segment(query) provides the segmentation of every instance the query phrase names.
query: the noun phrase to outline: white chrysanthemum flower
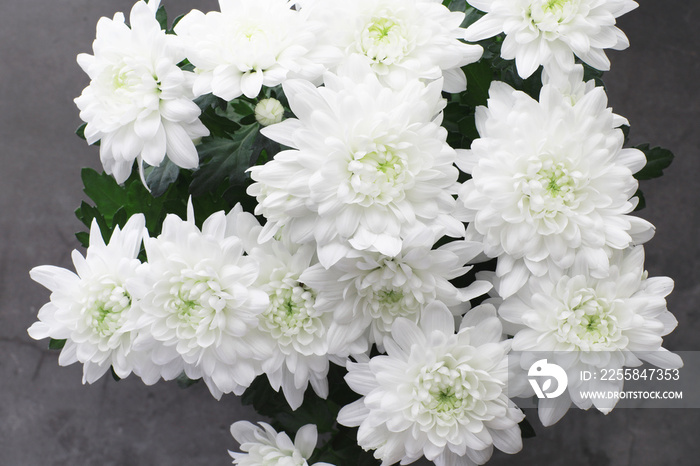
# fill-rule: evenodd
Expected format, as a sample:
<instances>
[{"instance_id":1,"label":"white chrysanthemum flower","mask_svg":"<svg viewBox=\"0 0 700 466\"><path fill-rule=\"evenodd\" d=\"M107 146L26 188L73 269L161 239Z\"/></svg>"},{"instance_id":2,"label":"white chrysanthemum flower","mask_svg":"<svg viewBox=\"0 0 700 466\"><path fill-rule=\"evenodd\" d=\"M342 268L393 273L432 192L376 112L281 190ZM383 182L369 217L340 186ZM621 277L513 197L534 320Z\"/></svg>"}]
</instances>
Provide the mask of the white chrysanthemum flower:
<instances>
[{"instance_id":1,"label":"white chrysanthemum flower","mask_svg":"<svg viewBox=\"0 0 700 466\"><path fill-rule=\"evenodd\" d=\"M543 358L543 352L552 354L548 359L566 369L569 380L568 392L558 397L541 399L539 403L539 416L546 426L558 421L567 411L572 401L578 408L587 409L593 405L605 414L612 410L618 400L581 398L583 391L618 391L622 389L623 380L604 380L600 377L589 381L581 381L581 371L597 372L601 369L615 370L627 366L639 366L643 360L665 369L682 367L681 357L662 348L662 337L670 333L677 325L675 317L667 310L665 298L673 289L673 281L667 277L648 278L643 264L644 256L643 246L638 247L614 254L608 278L596 279L573 270L552 281L549 277L534 277L516 294L507 299L500 305L499 315L512 326L507 329L514 334L513 351L525 351L521 364L525 370L537 359Z\"/></svg>"},{"instance_id":2,"label":"white chrysanthemum flower","mask_svg":"<svg viewBox=\"0 0 700 466\"><path fill-rule=\"evenodd\" d=\"M127 328L128 317L132 310L133 298L126 288L126 282L135 275L140 262L137 258L145 231L145 218L139 214L130 218L122 230L116 227L108 244L104 243L97 221L93 220L90 231L90 243L84 258L77 250L73 251L72 258L77 274L65 269L52 266L40 266L31 270L30 277L52 291L51 301L42 307L38 316L39 320L27 330L33 339L51 338L66 341L59 358L59 364L63 366L78 362L83 363L83 383L93 383L112 367L119 378L125 378L133 371L138 375L143 371L148 372L149 359L146 354L131 350L136 334Z\"/></svg>"},{"instance_id":3,"label":"white chrysanthemum flower","mask_svg":"<svg viewBox=\"0 0 700 466\"><path fill-rule=\"evenodd\" d=\"M261 265L255 285L269 296L269 306L259 317L260 338L271 348L271 355L262 363L262 370L267 376L275 391L281 388L291 408L296 409L302 404L305 391L310 383L317 395L325 399L328 395L328 383L326 378L329 370L328 345L328 330L333 317L333 309L320 309L316 307L317 290L311 285L299 279L311 265L316 263L314 245L310 244L299 246L293 244L284 238L271 240L261 244L257 241L262 227L253 215L236 206L228 215L228 231L241 238L246 253Z\"/></svg>"},{"instance_id":4,"label":"white chrysanthemum flower","mask_svg":"<svg viewBox=\"0 0 700 466\"><path fill-rule=\"evenodd\" d=\"M390 333L393 322L400 316L417 323L425 307L435 300L445 303L454 315L462 315L469 308L469 300L488 292L492 285L484 281L477 281L462 289L456 288L449 280L462 276L472 267L463 267L481 252L481 243L449 243L433 250L437 236L435 232L427 228L415 231L404 240L401 252L394 257L386 256L376 252L352 251L328 270L319 264L312 267L302 274L301 281L317 290L316 307L333 313L334 321L329 330L329 351L333 354L343 356L367 352L375 342L380 351L384 350L383 341Z\"/></svg>"},{"instance_id":5,"label":"white chrysanthemum flower","mask_svg":"<svg viewBox=\"0 0 700 466\"><path fill-rule=\"evenodd\" d=\"M467 0L470 5L488 13L469 27L464 38L474 42L494 36L502 32L506 34L501 50L502 58L515 59L518 74L526 79L541 65L547 66L551 63L568 70L574 63L574 55L593 67L602 70L608 70L611 65L603 49L623 50L629 46L628 39L620 29L615 26L616 18L636 8L639 4L631 0Z\"/></svg>"},{"instance_id":6,"label":"white chrysanthemum flower","mask_svg":"<svg viewBox=\"0 0 700 466\"><path fill-rule=\"evenodd\" d=\"M456 335L454 317L442 303L434 302L421 317L419 325L400 317L392 326L392 337L385 340L387 356L377 356L365 362L349 363L346 379L349 386L363 397L340 410L337 422L347 426L359 426L358 443L362 448L376 450L374 455L384 466L396 463L408 464L423 456L441 466L468 466L485 463L490 457L494 447L512 455L523 447L518 423L525 417L509 399L506 390L508 375L507 355L510 341L502 341L502 329L494 307L488 304L476 307L466 315Z\"/></svg>"},{"instance_id":7,"label":"white chrysanthemum flower","mask_svg":"<svg viewBox=\"0 0 700 466\"><path fill-rule=\"evenodd\" d=\"M263 214L268 220L260 240L271 238L282 225L295 243L317 242L320 262L327 268L346 254L351 248L376 251L392 256L400 253L402 238L409 227L434 224L446 226L448 235L457 237L463 235L463 225L453 217L458 172L454 166L456 153L446 142L447 133L437 119L444 104L440 91L442 82L436 81L426 86L415 80L401 90L392 90L381 85L373 74L360 62L354 61L347 71L353 75L340 76L325 74L325 87L317 88L305 81L291 80L284 83L284 91L296 116L261 130L264 135L295 150L279 152L271 162L250 169L251 176L256 182L248 188L248 193L257 197L256 214Z\"/></svg>"},{"instance_id":8,"label":"white chrysanthemum flower","mask_svg":"<svg viewBox=\"0 0 700 466\"><path fill-rule=\"evenodd\" d=\"M259 101L256 105L254 111L256 121L263 126L267 126L281 122L284 114L284 108L278 99L268 98Z\"/></svg>"},{"instance_id":9,"label":"white chrysanthemum flower","mask_svg":"<svg viewBox=\"0 0 700 466\"><path fill-rule=\"evenodd\" d=\"M312 80L318 78L326 69L323 64L325 51L318 41L322 24L308 19L304 13L293 9L295 1L283 0L219 0L221 12L209 12L205 14L197 10L192 10L176 25L175 29L189 60L196 68L197 78L194 84L194 92L197 96L210 93L229 101L242 95L255 99L263 86L272 87L278 85L290 76Z\"/></svg>"},{"instance_id":10,"label":"white chrysanthemum flower","mask_svg":"<svg viewBox=\"0 0 700 466\"><path fill-rule=\"evenodd\" d=\"M401 88L409 81L415 79L431 80L444 77L443 89L448 92L463 92L466 88L466 79L460 67L480 60L483 51L482 47L460 42L466 30L459 28L464 18L464 12L452 12L438 0L318 0L302 2L302 11L311 11L310 16L321 18L328 26L325 40L336 47L344 59L356 55L363 57L383 83L395 88Z\"/></svg>"},{"instance_id":11,"label":"white chrysanthemum flower","mask_svg":"<svg viewBox=\"0 0 700 466\"><path fill-rule=\"evenodd\" d=\"M75 101L80 110L80 118L86 122L85 136L90 145L100 140L100 155L104 170L122 184L129 176L135 159L156 167L162 162L166 154L171 161L182 168L191 169L198 167L199 160L193 140L208 135L208 131L199 120L200 109L192 100L191 84L194 74L182 70L176 65L185 58L174 42L174 37L161 30L155 15L159 1L153 0L148 4L138 1L131 10L130 27L126 25L124 15L118 12L112 20L102 17L97 24L97 37L93 44L94 55L78 54L78 63L91 79L90 84Z\"/></svg>"},{"instance_id":12,"label":"white chrysanthemum flower","mask_svg":"<svg viewBox=\"0 0 700 466\"><path fill-rule=\"evenodd\" d=\"M503 83L493 82L487 107L477 108L476 122L481 138L474 141L470 150L461 152L456 163L464 171L473 175L460 189L460 199L465 209L463 220L468 221L467 239L483 241L486 255L499 258L496 285L501 296L506 297L517 291L531 274L542 276L554 269L565 269L575 264L587 267L592 275L599 278L607 274L609 257L613 251L646 241L653 236L653 226L647 221L630 215L639 200L634 197L638 184L632 175L646 164L644 154L636 149L622 149L624 134L614 126L622 121L606 108L607 99L602 87L591 90L574 103L551 85L543 86L539 102Z\"/></svg>"},{"instance_id":13,"label":"white chrysanthemum flower","mask_svg":"<svg viewBox=\"0 0 700 466\"><path fill-rule=\"evenodd\" d=\"M308 466L308 460L312 455L317 443L317 429L315 424L308 424L300 428L297 432L293 443L290 438L284 431L279 433L267 423L261 422L259 427L247 421L238 421L231 426L231 433L235 440L239 442L242 452L229 451L230 456L234 459L233 464L240 466ZM334 466L328 463L317 462L310 466Z\"/></svg>"},{"instance_id":14,"label":"white chrysanthemum flower","mask_svg":"<svg viewBox=\"0 0 700 466\"><path fill-rule=\"evenodd\" d=\"M269 356L267 347L257 333L259 316L268 307L269 301L266 293L254 286L260 268L255 260L245 256L240 239L226 232L226 219L223 211L215 213L205 221L201 230L195 225L192 206L190 201L187 222L170 213L164 221L161 234L156 238L147 238L144 243L148 259L139 269L139 278L128 284L138 298L141 314L134 324L140 331L136 344L152 349L152 355L160 376L167 380L173 379L183 372L191 379L203 379L214 397L220 398L223 393L233 392L239 396L261 372L262 361Z\"/></svg>"}]
</instances>

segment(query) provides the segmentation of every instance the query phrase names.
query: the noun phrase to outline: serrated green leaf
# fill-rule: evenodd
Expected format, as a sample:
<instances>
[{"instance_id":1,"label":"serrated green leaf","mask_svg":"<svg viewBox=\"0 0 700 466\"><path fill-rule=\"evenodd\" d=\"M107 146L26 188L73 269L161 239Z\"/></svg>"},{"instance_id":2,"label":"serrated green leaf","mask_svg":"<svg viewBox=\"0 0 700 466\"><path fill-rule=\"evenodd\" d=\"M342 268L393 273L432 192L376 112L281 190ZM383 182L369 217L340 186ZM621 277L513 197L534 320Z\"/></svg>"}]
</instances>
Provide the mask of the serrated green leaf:
<instances>
[{"instance_id":1,"label":"serrated green leaf","mask_svg":"<svg viewBox=\"0 0 700 466\"><path fill-rule=\"evenodd\" d=\"M79 232L75 234L75 235L78 240L83 247L86 248L89 246L89 234L86 232Z\"/></svg>"},{"instance_id":2,"label":"serrated green leaf","mask_svg":"<svg viewBox=\"0 0 700 466\"><path fill-rule=\"evenodd\" d=\"M200 159L200 167L194 172L190 191L193 196L200 196L217 190L220 185L227 181L229 185L243 186L249 178L246 171L253 163L255 140L260 126L256 124L241 128L230 139L211 137L205 138L198 147L198 151Z\"/></svg>"},{"instance_id":3,"label":"serrated green leaf","mask_svg":"<svg viewBox=\"0 0 700 466\"><path fill-rule=\"evenodd\" d=\"M172 183L176 181L180 171L179 167L166 157L160 165L151 169L146 177L146 183L151 191L152 197L159 197L163 195Z\"/></svg>"},{"instance_id":4,"label":"serrated green leaf","mask_svg":"<svg viewBox=\"0 0 700 466\"><path fill-rule=\"evenodd\" d=\"M633 176L639 180L647 180L657 178L663 176L663 170L670 166L674 158L673 152L659 147L650 148L649 144L643 144L635 147L644 153L647 160L646 165L638 172Z\"/></svg>"},{"instance_id":5,"label":"serrated green leaf","mask_svg":"<svg viewBox=\"0 0 700 466\"><path fill-rule=\"evenodd\" d=\"M125 190L115 181L113 177L104 173L99 175L95 170L88 168L82 168L81 176L84 186L84 191L94 202L101 215L109 222L118 209L126 204L127 199Z\"/></svg>"},{"instance_id":6,"label":"serrated green leaf","mask_svg":"<svg viewBox=\"0 0 700 466\"><path fill-rule=\"evenodd\" d=\"M90 228L90 227L94 218L96 220L102 234L104 242L108 242L111 236L112 228L105 218L97 208L90 205L83 201L80 206L75 212L76 217L83 222L86 227ZM88 233L83 232L81 236L76 235L83 245L87 247L89 243L89 237Z\"/></svg>"},{"instance_id":7,"label":"serrated green leaf","mask_svg":"<svg viewBox=\"0 0 700 466\"><path fill-rule=\"evenodd\" d=\"M65 346L66 340L67 339L55 339L51 338L49 341L49 346L48 344L49 349L54 350L60 350Z\"/></svg>"}]
</instances>

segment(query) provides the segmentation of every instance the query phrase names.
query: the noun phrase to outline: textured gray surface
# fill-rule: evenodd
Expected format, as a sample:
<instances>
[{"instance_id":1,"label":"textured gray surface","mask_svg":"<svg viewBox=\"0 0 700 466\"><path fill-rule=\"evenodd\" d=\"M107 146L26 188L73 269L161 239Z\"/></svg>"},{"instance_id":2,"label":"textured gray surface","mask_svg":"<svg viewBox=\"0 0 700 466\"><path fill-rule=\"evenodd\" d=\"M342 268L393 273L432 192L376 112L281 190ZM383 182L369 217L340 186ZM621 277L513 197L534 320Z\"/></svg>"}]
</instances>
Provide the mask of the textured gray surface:
<instances>
[{"instance_id":1,"label":"textured gray surface","mask_svg":"<svg viewBox=\"0 0 700 466\"><path fill-rule=\"evenodd\" d=\"M70 251L78 245L72 234L82 227L72 214L82 198L79 174L82 166L98 167L97 153L72 134L80 122L72 100L88 82L73 58L78 52L89 52L97 18L130 9L132 0L25 0L4 2L0 19L0 142L0 356L0 465L210 465L230 463L225 449L235 447L227 428L233 421L252 417L232 395L217 403L202 385L185 391L164 382L148 388L133 377L117 384L107 377L92 386L81 386L80 367L59 368L56 353L46 350L46 343L32 341L25 332L49 294L27 277L30 267L47 263L70 268ZM668 349L699 350L697 304L700 300L699 199L700 148L698 95L700 35L696 28L700 5L682 0L640 0L641 7L619 21L633 46L625 52L612 52L613 70L606 77L612 107L632 123L632 140L636 143L648 141L672 149L678 157L663 179L644 183L648 206L642 215L657 226L657 233L647 249L647 267L651 275L668 275L677 280L668 304L679 320L679 328L666 339ZM607 416L594 412L571 411L559 424L547 430L536 424L538 438L526 442L524 450L518 456L495 455L490 465L550 464L587 465L695 465L700 463L700 444L697 440L698 410L617 410ZM215 0L164 0L171 13L185 13L189 8L214 9Z\"/></svg>"}]
</instances>

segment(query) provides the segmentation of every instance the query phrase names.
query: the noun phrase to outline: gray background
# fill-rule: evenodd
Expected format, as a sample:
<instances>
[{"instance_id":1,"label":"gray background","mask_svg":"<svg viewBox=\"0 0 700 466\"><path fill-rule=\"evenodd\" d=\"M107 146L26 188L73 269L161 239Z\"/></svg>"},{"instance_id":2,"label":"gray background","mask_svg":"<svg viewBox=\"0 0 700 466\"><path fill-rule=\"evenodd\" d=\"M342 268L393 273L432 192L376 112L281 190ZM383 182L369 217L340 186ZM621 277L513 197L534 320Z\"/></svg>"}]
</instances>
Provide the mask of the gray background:
<instances>
[{"instance_id":1,"label":"gray background","mask_svg":"<svg viewBox=\"0 0 700 466\"><path fill-rule=\"evenodd\" d=\"M78 244L73 235L82 226L72 214L82 199L80 167L99 167L97 151L72 134L80 122L72 100L88 82L75 62L75 54L89 51L98 17L130 9L132 0L3 0L0 23L0 247L0 465L203 465L230 464L226 449L236 447L227 430L232 421L255 417L231 395L217 403L201 384L184 392L171 382L146 388L135 376L115 384L108 376L91 386L81 386L81 367L59 368L56 353L46 349L46 342L32 341L26 332L40 306L48 300L48 292L28 278L29 268L46 263L71 268L69 254ZM676 289L668 301L680 324L664 345L673 350L698 350L700 283L698 240L700 188L697 178L700 168L697 85L700 80L698 53L700 38L696 28L700 5L686 0L640 0L641 7L618 21L633 45L625 52L610 52L614 69L605 76L612 108L631 121L633 143L648 142L672 149L678 157L663 179L643 183L648 205L641 215L657 225L657 233L647 249L647 267L651 275L668 275L676 280ZM489 464L648 465L700 465L698 410L618 410L605 416L597 412L572 411L554 427L545 429L535 423L538 438L526 441L524 451L514 457L496 454ZM195 7L205 10L216 9L214 0L165 0L172 17Z\"/></svg>"}]
</instances>

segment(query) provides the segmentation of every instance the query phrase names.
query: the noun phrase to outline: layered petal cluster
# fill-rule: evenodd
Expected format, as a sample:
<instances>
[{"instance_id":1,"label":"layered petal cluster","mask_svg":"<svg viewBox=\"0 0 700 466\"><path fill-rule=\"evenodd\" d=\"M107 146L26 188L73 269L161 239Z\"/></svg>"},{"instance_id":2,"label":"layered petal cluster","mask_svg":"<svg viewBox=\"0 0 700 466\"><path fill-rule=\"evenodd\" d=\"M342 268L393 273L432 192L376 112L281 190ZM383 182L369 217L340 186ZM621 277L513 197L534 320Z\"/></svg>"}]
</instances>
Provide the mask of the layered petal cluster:
<instances>
[{"instance_id":1,"label":"layered petal cluster","mask_svg":"<svg viewBox=\"0 0 700 466\"><path fill-rule=\"evenodd\" d=\"M547 68L551 63L566 70L574 64L574 55L589 65L600 70L608 70L611 65L603 49L623 50L629 46L628 39L616 25L616 18L636 8L638 4L632 0L468 0L469 4L487 14L466 29L465 39L473 42L482 40L504 32L505 36L501 49L502 58L515 59L518 74L525 79L533 74L541 64Z\"/></svg>"},{"instance_id":2,"label":"layered petal cluster","mask_svg":"<svg viewBox=\"0 0 700 466\"><path fill-rule=\"evenodd\" d=\"M565 414L572 402L581 409L589 409L592 405L607 414L616 405L617 399L597 399L581 398L583 391L621 391L624 380L604 380L600 377L587 381L580 380L581 371L597 372L601 369L615 370L627 366L640 366L643 360L666 370L683 366L680 357L662 348L662 338L677 326L676 318L667 310L665 298L673 289L673 281L667 277L648 277L643 265L644 253L642 245L614 253L608 278L597 279L573 269L555 279L534 277L516 294L508 298L500 305L499 314L510 326L507 331L515 334L512 346L514 351L537 352L524 354L521 363L525 370L544 353L550 353L550 359L567 371L569 379L568 391L556 398L540 399L539 413L544 425L550 425L556 422Z\"/></svg>"},{"instance_id":3,"label":"layered petal cluster","mask_svg":"<svg viewBox=\"0 0 700 466\"><path fill-rule=\"evenodd\" d=\"M308 424L300 428L297 432L294 443L285 432L278 432L267 423L260 422L259 427L247 421L238 421L232 425L230 431L235 440L239 442L242 452L228 452L234 460L233 464L240 466L308 466L308 460L312 455L317 443L317 427L313 424ZM310 466L334 466L328 463L317 462Z\"/></svg>"},{"instance_id":4,"label":"layered petal cluster","mask_svg":"<svg viewBox=\"0 0 700 466\"><path fill-rule=\"evenodd\" d=\"M77 274L65 269L52 266L39 266L30 271L31 278L52 291L50 301L39 310L38 319L28 330L30 336L35 339L51 338L57 340L66 340L59 358L59 365L68 365L80 361L83 365L83 383L93 383L112 367L115 373L121 378L125 378L133 371L138 375L149 372L151 363L146 353L132 351L132 345L136 335L127 325L134 301L126 285L141 263L137 258L145 231L145 218L141 215L136 215L127 222L122 230L117 227L106 245L96 221L91 224L89 247L84 258L77 250L73 251L72 258Z\"/></svg>"},{"instance_id":5,"label":"layered petal cluster","mask_svg":"<svg viewBox=\"0 0 700 466\"><path fill-rule=\"evenodd\" d=\"M374 71L384 84L398 89L413 79L433 80L443 77L443 89L448 92L460 92L466 90L466 79L461 67L479 60L483 51L481 47L460 42L465 32L460 26L465 16L463 12L452 12L438 0L357 0L353 1L331 0L302 1L302 11L309 11L311 17L322 19L327 25L325 41L337 48L342 62L352 56L360 56Z\"/></svg>"},{"instance_id":6,"label":"layered petal cluster","mask_svg":"<svg viewBox=\"0 0 700 466\"><path fill-rule=\"evenodd\" d=\"M519 423L525 416L509 399L505 387L508 375L507 355L511 343L502 340L502 328L493 306L483 305L475 308L466 315L456 335L454 317L443 304L436 302L426 308L418 324L403 318L397 319L393 324L391 338L385 339L386 355L355 363L349 362L346 380L349 386L363 397L340 410L338 423L348 426L359 426L358 443L362 448L376 450L374 456L387 466L399 462L408 464L423 456L441 466L484 464L490 457L494 447L511 454L518 452L522 447Z\"/></svg>"},{"instance_id":7,"label":"layered petal cluster","mask_svg":"<svg viewBox=\"0 0 700 466\"><path fill-rule=\"evenodd\" d=\"M80 118L86 122L85 137L90 144L100 141L100 157L105 171L121 183L129 177L135 160L157 167L167 155L171 161L182 168L191 169L198 167L199 160L193 140L208 135L208 129L199 121L200 109L192 100L192 81L195 74L182 70L177 66L185 57L177 46L174 37L163 32L155 16L159 1L153 0L148 4L143 1L136 2L130 13L130 27L126 25L123 13L117 13L113 19L101 18L97 26L97 37L93 44L94 55L82 54L78 55L78 63L91 79L90 84L75 101L80 110Z\"/></svg>"},{"instance_id":8,"label":"layered petal cluster","mask_svg":"<svg viewBox=\"0 0 700 466\"><path fill-rule=\"evenodd\" d=\"M353 249L375 251L391 256L398 254L408 229L432 224L445 226L448 235L457 237L463 234L463 225L453 217L458 171L453 164L457 153L446 143L447 132L437 120L444 105L440 92L442 82L436 81L426 86L417 81L410 82L401 90L386 88L359 62L355 61L345 75L325 74L325 87L317 88L307 81L289 80L283 84L284 91L297 118L264 128L263 135L293 149L278 153L271 162L249 169L254 182L247 192L257 198L256 214L264 215L268 219L261 235L262 242L271 237L282 227L295 243L317 242L320 262L328 268Z\"/></svg>"},{"instance_id":9,"label":"layered petal cluster","mask_svg":"<svg viewBox=\"0 0 700 466\"><path fill-rule=\"evenodd\" d=\"M204 222L201 230L195 225L191 202L187 221L173 214L169 214L164 221L161 234L155 238L146 238L144 243L148 259L139 269L137 277L131 284L134 296L139 299L139 317L133 325L140 333L135 345L140 348L150 348L157 368L154 378L174 379L183 372L191 379L202 378L215 398L230 392L240 395L261 372L262 361L269 356L266 345L257 330L260 315L267 309L269 302L267 294L254 285L258 276L259 264L253 259L245 255L240 239L226 232L226 218L223 211L215 213Z\"/></svg>"},{"instance_id":10,"label":"layered petal cluster","mask_svg":"<svg viewBox=\"0 0 700 466\"><path fill-rule=\"evenodd\" d=\"M459 197L464 210L462 219L469 222L466 238L483 242L486 256L498 258L496 285L501 296L506 297L517 291L530 275L543 276L552 271L578 266L598 279L607 276L611 252L644 242L653 236L653 226L645 220L630 215L639 200L634 197L638 184L633 175L647 163L644 154L636 149L622 149L624 135L616 126L625 121L606 108L607 98L602 88L591 89L574 102L553 85L543 86L539 102L501 82L493 82L487 107L477 108L476 123L481 137L473 142L471 149L460 153L457 165L472 176L461 188Z\"/></svg>"},{"instance_id":11,"label":"layered petal cluster","mask_svg":"<svg viewBox=\"0 0 700 466\"><path fill-rule=\"evenodd\" d=\"M393 257L376 252L352 251L328 270L318 263L303 273L300 280L318 291L316 302L317 308L333 313L334 319L329 331L329 350L332 354L343 356L368 352L374 343L380 351L384 351L383 340L390 335L392 325L399 316L417 324L425 307L437 300L445 304L454 315L462 315L468 309L469 300L488 292L492 285L485 281L477 281L459 290L449 281L468 272L472 268L464 266L481 252L481 243L455 244L451 242L433 250L436 241L441 235L429 229L422 229L411 233L403 242L401 252Z\"/></svg>"},{"instance_id":12,"label":"layered petal cluster","mask_svg":"<svg viewBox=\"0 0 700 466\"><path fill-rule=\"evenodd\" d=\"M282 389L286 399L292 409L296 409L302 404L305 391L310 383L317 395L325 399L328 395L328 383L326 378L329 368L328 343L328 331L333 318L334 309L316 307L318 291L313 285L300 278L317 263L314 246L310 244L299 246L293 244L285 238L276 239L260 244L257 239L262 228L255 217L237 206L227 216L230 231L240 237L248 257L256 260L260 267L255 286L268 294L269 306L259 317L260 340L270 347L270 355L262 364L262 370L267 376L274 390Z\"/></svg>"},{"instance_id":13,"label":"layered petal cluster","mask_svg":"<svg viewBox=\"0 0 700 466\"><path fill-rule=\"evenodd\" d=\"M198 10L192 10L176 25L175 29L187 57L195 67L197 78L194 84L195 96L211 93L226 100L231 100L242 95L252 99L260 93L262 86L273 87L292 77L312 80L318 78L326 69L323 63L328 60L319 39L323 25L316 21L309 20L306 14L294 8L296 2L287 0L219 0L221 12L212 11L205 14Z\"/></svg>"}]
</instances>

